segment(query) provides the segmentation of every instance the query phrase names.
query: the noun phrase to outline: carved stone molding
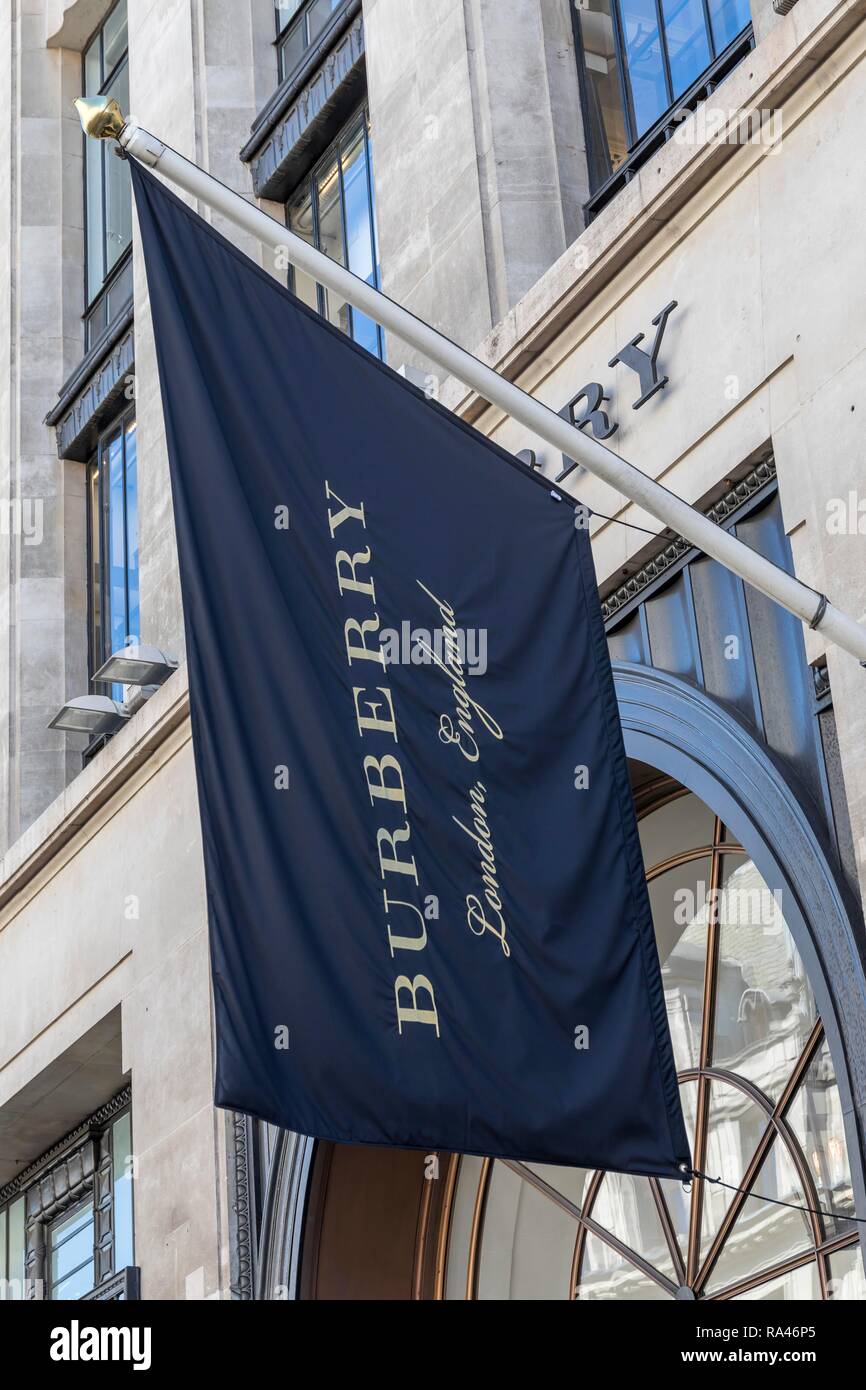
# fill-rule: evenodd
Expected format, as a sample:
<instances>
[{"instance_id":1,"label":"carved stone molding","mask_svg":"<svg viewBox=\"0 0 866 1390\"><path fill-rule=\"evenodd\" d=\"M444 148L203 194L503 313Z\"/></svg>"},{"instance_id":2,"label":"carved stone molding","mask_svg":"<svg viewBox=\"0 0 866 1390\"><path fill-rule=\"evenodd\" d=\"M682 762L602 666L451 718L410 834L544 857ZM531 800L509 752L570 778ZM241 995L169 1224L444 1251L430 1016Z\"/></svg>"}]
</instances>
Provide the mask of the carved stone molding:
<instances>
[{"instance_id":1,"label":"carved stone molding","mask_svg":"<svg viewBox=\"0 0 866 1390\"><path fill-rule=\"evenodd\" d=\"M338 127L360 103L365 92L364 41L363 19L358 5L357 12L324 61L311 72L300 92L287 83L276 95L273 111L266 110L251 139L241 152L241 158L250 163L254 190L257 197L277 201L284 200L331 141ZM284 111L280 107L287 97L289 102Z\"/></svg>"},{"instance_id":2,"label":"carved stone molding","mask_svg":"<svg viewBox=\"0 0 866 1390\"><path fill-rule=\"evenodd\" d=\"M670 539L631 576L602 602L602 613L605 622L609 622L619 611L636 598L695 548L692 543L678 535ZM776 476L775 459L771 455L763 460L711 507L704 514L720 526Z\"/></svg>"}]
</instances>

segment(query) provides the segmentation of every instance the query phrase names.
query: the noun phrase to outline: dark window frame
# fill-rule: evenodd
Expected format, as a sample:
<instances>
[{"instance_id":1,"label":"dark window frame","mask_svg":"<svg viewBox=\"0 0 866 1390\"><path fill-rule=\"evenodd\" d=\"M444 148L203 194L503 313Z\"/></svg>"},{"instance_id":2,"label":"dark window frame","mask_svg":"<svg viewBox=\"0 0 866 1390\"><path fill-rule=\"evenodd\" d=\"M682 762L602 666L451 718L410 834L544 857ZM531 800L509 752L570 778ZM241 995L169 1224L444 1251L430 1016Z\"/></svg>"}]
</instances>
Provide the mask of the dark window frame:
<instances>
[{"instance_id":1,"label":"dark window frame","mask_svg":"<svg viewBox=\"0 0 866 1390\"><path fill-rule=\"evenodd\" d=\"M318 175L336 155L340 159L342 146L350 142L358 126L362 129L365 147L368 205L370 213L374 267L374 288L379 289L381 285L381 270L379 252L369 108L366 99L342 126L321 156L293 189L286 200L286 213L301 189L309 185L311 192L311 206L313 221L313 245L321 250L320 221L317 188ZM345 188L341 159L339 178L341 231L345 244L346 230ZM318 314L327 318L326 288L316 282ZM379 359L385 361L385 336L381 324L375 323ZM349 327L347 335L355 341L353 329L356 308L346 303ZM295 292L295 269L290 265L288 275L288 287Z\"/></svg>"},{"instance_id":2,"label":"dark window frame","mask_svg":"<svg viewBox=\"0 0 866 1390\"><path fill-rule=\"evenodd\" d=\"M630 182L642 165L674 135L682 120L710 96L720 83L756 45L751 21L722 49L717 48L707 0L702 0L706 36L711 56L711 62L678 97L674 99L666 33L661 0L654 0L668 106L644 132L638 133L630 84L627 73L626 50L619 0L610 0L617 86L626 135L627 155L592 191L583 208L588 223L626 183ZM590 119L587 69L579 6L572 6L572 22L578 70L581 111L588 146L590 177L596 158L609 163L607 150L598 148L599 134Z\"/></svg>"},{"instance_id":3,"label":"dark window frame","mask_svg":"<svg viewBox=\"0 0 866 1390\"><path fill-rule=\"evenodd\" d=\"M109 551L109 489L106 479L106 465L107 449L113 439L119 436L122 440L123 458L123 536L128 540L129 508L126 435L129 424L137 419L134 401L113 417L110 424L101 430L96 446L87 464L86 489L87 586L88 672L93 693L107 693L102 684L94 686L92 675L111 654L110 625L110 568L107 562ZM128 619L130 615L129 565L127 552L125 568L125 608ZM94 518L94 473L96 477L96 503L99 515ZM96 534L99 539L98 571L94 543ZM98 588L99 611L97 616L94 591Z\"/></svg>"},{"instance_id":4,"label":"dark window frame","mask_svg":"<svg viewBox=\"0 0 866 1390\"><path fill-rule=\"evenodd\" d=\"M93 1248L94 1284L79 1299L129 1299L138 1297L138 1271L136 1266L117 1267L114 1185L114 1138L116 1127L128 1114L130 1118L130 1153L132 1148L132 1089L127 1085L109 1102L0 1190L0 1212L6 1214L6 1242L9 1238L9 1211L19 1200L24 1200L25 1287L20 1302L36 1298L41 1287L42 1300L49 1302L56 1282L51 1275L51 1226L88 1202L93 1210ZM133 1193L133 1258L135 1235L134 1197ZM9 1251L3 1253L3 1268Z\"/></svg>"},{"instance_id":5,"label":"dark window frame","mask_svg":"<svg viewBox=\"0 0 866 1390\"><path fill-rule=\"evenodd\" d=\"M113 304L112 300L120 282L131 277L132 245L124 249L115 264L106 272L104 266L104 248L103 244L103 275L100 287L91 293L88 279L91 268L89 264L89 225L87 155L86 145L87 137L83 135L83 232L84 260L83 269L85 310L82 316L85 334L85 353L110 326L132 299L131 283L120 304ZM129 64L128 36L127 45L110 70L104 71L104 32L107 24L120 5L129 0L116 0L88 38L81 51L81 91L87 93L86 57L91 47L98 38L100 49L100 68L102 76L98 92L87 95L104 95L110 90L125 65ZM106 160L112 153L106 145L102 150L100 165L100 199L104 232L107 202L106 181Z\"/></svg>"},{"instance_id":6,"label":"dark window frame","mask_svg":"<svg viewBox=\"0 0 866 1390\"><path fill-rule=\"evenodd\" d=\"M337 0L323 26L311 38L308 25L309 14L318 0L303 0L282 26L280 27L277 4L273 5L276 30L275 46L277 57L278 83L283 84L300 68L313 48L326 41L330 31L339 23L351 0ZM288 40L300 25L304 28L304 44L295 61L287 66L285 56Z\"/></svg>"}]
</instances>

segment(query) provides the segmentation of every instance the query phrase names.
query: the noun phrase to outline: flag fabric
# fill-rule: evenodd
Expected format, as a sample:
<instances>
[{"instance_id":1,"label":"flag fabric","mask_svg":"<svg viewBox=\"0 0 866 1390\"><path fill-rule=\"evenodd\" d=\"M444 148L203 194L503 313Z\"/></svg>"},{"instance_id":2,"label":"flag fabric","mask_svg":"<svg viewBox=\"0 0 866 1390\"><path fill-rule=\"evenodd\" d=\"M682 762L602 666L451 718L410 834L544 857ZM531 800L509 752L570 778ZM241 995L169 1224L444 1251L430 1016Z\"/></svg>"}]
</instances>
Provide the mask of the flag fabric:
<instances>
[{"instance_id":1,"label":"flag fabric","mask_svg":"<svg viewBox=\"0 0 866 1390\"><path fill-rule=\"evenodd\" d=\"M572 503L338 330L240 252L134 161L130 160L147 274L164 408L183 599L192 725L206 876L216 1035L216 1102L300 1133L337 1141L438 1149L672 1177L690 1162L623 743L588 538Z\"/></svg>"}]
</instances>

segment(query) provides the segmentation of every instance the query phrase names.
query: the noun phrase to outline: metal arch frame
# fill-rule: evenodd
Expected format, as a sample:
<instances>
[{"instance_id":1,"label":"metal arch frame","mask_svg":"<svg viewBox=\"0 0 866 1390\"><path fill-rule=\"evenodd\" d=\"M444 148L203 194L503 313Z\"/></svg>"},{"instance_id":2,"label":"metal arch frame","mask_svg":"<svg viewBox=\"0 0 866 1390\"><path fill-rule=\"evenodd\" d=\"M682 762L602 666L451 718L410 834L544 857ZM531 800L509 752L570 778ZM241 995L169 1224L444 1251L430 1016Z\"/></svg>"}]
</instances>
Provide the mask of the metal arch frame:
<instances>
[{"instance_id":1,"label":"metal arch frame","mask_svg":"<svg viewBox=\"0 0 866 1390\"><path fill-rule=\"evenodd\" d=\"M260 1302L277 1299L276 1290L285 1290L284 1300L293 1300L297 1297L303 1232L309 1184L316 1141L281 1129L277 1136L266 1182L260 1228L254 1298Z\"/></svg>"},{"instance_id":2,"label":"metal arch frame","mask_svg":"<svg viewBox=\"0 0 866 1390\"><path fill-rule=\"evenodd\" d=\"M866 1166L863 1159L866 1110L866 973L852 924L861 922L860 910L846 885L832 867L829 852L805 814L796 787L735 716L675 676L630 663L612 663L627 754L660 769L700 797L718 815L755 864L770 889L783 889L786 923L803 960L826 1035L841 1096L856 1211L866 1211ZM860 1242L866 1261L866 1228L861 1227Z\"/></svg>"},{"instance_id":3,"label":"metal arch frame","mask_svg":"<svg viewBox=\"0 0 866 1390\"><path fill-rule=\"evenodd\" d=\"M704 1089L713 1079L734 1088L755 1106L765 1123L741 1183L746 1192L734 1194L703 1254L694 1236L701 1231L703 1183L693 1183L689 1217L689 1243L685 1261L659 1181L649 1182L678 1285L592 1215L606 1175L601 1169L589 1174L584 1199L578 1206L523 1162L501 1162L575 1220L577 1225L570 1277L571 1298L577 1297L588 1234L593 1234L671 1297L684 1297L686 1287L699 1299L726 1301L796 1269L814 1263L822 1298L828 1298L829 1268L826 1257L859 1244L856 1228L829 1235L819 1211L820 1197L799 1140L788 1120L788 1111L826 1035L820 1018L813 1026L776 1100L746 1078L713 1064L709 1048L711 1013L715 997L710 988L717 980L717 962L711 923L708 938L699 1066L680 1071L680 1083L694 1082ZM707 1287L733 1226L776 1140L788 1154L810 1212L804 1214L810 1238L806 1247L770 1266L708 1293ZM466 1300L477 1300L481 1245L494 1164L484 1159L477 1182L467 1261ZM648 881L681 864L712 856L713 885L717 879L722 854L746 855L746 849L735 840L721 838L722 821L715 816L712 842L666 858L648 872ZM645 815L689 791L683 785L645 808ZM697 1127L701 1129L708 1096L698 1095Z\"/></svg>"}]
</instances>

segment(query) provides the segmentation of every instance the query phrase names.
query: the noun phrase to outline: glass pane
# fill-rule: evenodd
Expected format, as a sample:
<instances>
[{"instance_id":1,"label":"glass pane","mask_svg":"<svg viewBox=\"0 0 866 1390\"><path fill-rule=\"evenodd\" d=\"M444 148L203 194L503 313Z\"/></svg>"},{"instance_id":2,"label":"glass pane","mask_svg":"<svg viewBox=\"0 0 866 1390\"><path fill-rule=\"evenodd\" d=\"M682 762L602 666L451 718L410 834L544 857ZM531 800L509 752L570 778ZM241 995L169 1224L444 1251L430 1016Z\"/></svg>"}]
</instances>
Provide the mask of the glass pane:
<instances>
[{"instance_id":1,"label":"glass pane","mask_svg":"<svg viewBox=\"0 0 866 1390\"><path fill-rule=\"evenodd\" d=\"M14 1201L8 1209L8 1274L7 1297L16 1301L24 1300L25 1261L26 1252L25 1237L25 1200L23 1196Z\"/></svg>"},{"instance_id":2,"label":"glass pane","mask_svg":"<svg viewBox=\"0 0 866 1390\"><path fill-rule=\"evenodd\" d=\"M306 49L305 23L303 15L287 34L280 44L280 68L281 78L287 77L298 65Z\"/></svg>"},{"instance_id":3,"label":"glass pane","mask_svg":"<svg viewBox=\"0 0 866 1390\"><path fill-rule=\"evenodd\" d=\"M625 40L626 58L636 129L639 137L669 106L654 0L621 0L620 6Z\"/></svg>"},{"instance_id":4,"label":"glass pane","mask_svg":"<svg viewBox=\"0 0 866 1390\"><path fill-rule=\"evenodd\" d=\"M85 1294L91 1291L94 1286L94 1266L91 1258L89 1263L72 1273L64 1280L51 1287L51 1300L65 1300L70 1301L79 1299Z\"/></svg>"},{"instance_id":5,"label":"glass pane","mask_svg":"<svg viewBox=\"0 0 866 1390\"><path fill-rule=\"evenodd\" d=\"M822 1298L816 1262L812 1261L807 1264L771 1280L735 1297L732 1301L814 1301Z\"/></svg>"},{"instance_id":6,"label":"glass pane","mask_svg":"<svg viewBox=\"0 0 866 1390\"><path fill-rule=\"evenodd\" d=\"M372 218L369 191L369 172L365 133L362 126L355 132L343 154L342 164L344 191L346 248L349 269L369 284L376 286L376 272ZM379 346L377 325L357 310L353 312L353 336L368 350L378 355Z\"/></svg>"},{"instance_id":7,"label":"glass pane","mask_svg":"<svg viewBox=\"0 0 866 1390\"><path fill-rule=\"evenodd\" d=\"M52 1283L57 1283L92 1259L93 1247L93 1231L91 1215L87 1212L84 1221L74 1232L62 1236L62 1243L57 1243L61 1238L52 1230L51 1269Z\"/></svg>"},{"instance_id":8,"label":"glass pane","mask_svg":"<svg viewBox=\"0 0 866 1390\"><path fill-rule=\"evenodd\" d=\"M345 264L339 166L336 157L329 162L318 176L317 187L319 231L319 249L340 264ZM350 307L337 295L325 290L326 312L329 321L345 332L350 332Z\"/></svg>"},{"instance_id":9,"label":"glass pane","mask_svg":"<svg viewBox=\"0 0 866 1390\"><path fill-rule=\"evenodd\" d=\"M866 1300L866 1280L864 1276L863 1257L858 1243L835 1253L829 1258L830 1276L829 1294L835 1300Z\"/></svg>"},{"instance_id":10,"label":"glass pane","mask_svg":"<svg viewBox=\"0 0 866 1390\"><path fill-rule=\"evenodd\" d=\"M750 8L748 0L709 0L709 8L714 38L717 52L721 52L731 41L747 27L751 20Z\"/></svg>"},{"instance_id":11,"label":"glass pane","mask_svg":"<svg viewBox=\"0 0 866 1390\"><path fill-rule=\"evenodd\" d=\"M88 480L88 515L90 558L90 582L89 597L92 670L96 670L103 662L102 602L101 529L101 517L99 501L99 467L94 463L89 467Z\"/></svg>"},{"instance_id":12,"label":"glass pane","mask_svg":"<svg viewBox=\"0 0 866 1390\"><path fill-rule=\"evenodd\" d=\"M473 1155L464 1155L459 1158L459 1172L451 1218L448 1241L446 1291L446 1300L464 1300L466 1296L467 1273L472 1225L477 1189L482 1168L483 1160Z\"/></svg>"},{"instance_id":13,"label":"glass pane","mask_svg":"<svg viewBox=\"0 0 866 1390\"><path fill-rule=\"evenodd\" d=\"M127 421L125 431L126 505L126 544L128 609L127 613L128 639L140 640L139 569L139 539L137 481L137 437L136 420Z\"/></svg>"},{"instance_id":14,"label":"glass pane","mask_svg":"<svg viewBox=\"0 0 866 1390\"><path fill-rule=\"evenodd\" d=\"M128 304L133 294L133 265L131 257L122 269L113 283L107 295L107 318L109 322L113 321Z\"/></svg>"},{"instance_id":15,"label":"glass pane","mask_svg":"<svg viewBox=\"0 0 866 1390\"><path fill-rule=\"evenodd\" d=\"M126 248L131 244L132 230L131 184L128 162L116 157L112 148L103 147L105 162L105 273L108 274ZM124 64L111 88L111 95L115 96L124 111L128 110L128 65Z\"/></svg>"},{"instance_id":16,"label":"glass pane","mask_svg":"<svg viewBox=\"0 0 866 1390\"><path fill-rule=\"evenodd\" d=\"M587 1233L577 1297L582 1300L646 1300L667 1299L671 1296L657 1283L592 1233Z\"/></svg>"},{"instance_id":17,"label":"glass pane","mask_svg":"<svg viewBox=\"0 0 866 1390\"><path fill-rule=\"evenodd\" d=\"M331 15L338 7L342 0L314 0L308 12L308 43L312 44L317 36L326 25Z\"/></svg>"},{"instance_id":18,"label":"glass pane","mask_svg":"<svg viewBox=\"0 0 866 1390\"><path fill-rule=\"evenodd\" d=\"M609 1231L677 1285L679 1281L670 1253L648 1179L608 1172L604 1179L590 1215L594 1221Z\"/></svg>"},{"instance_id":19,"label":"glass pane","mask_svg":"<svg viewBox=\"0 0 866 1390\"><path fill-rule=\"evenodd\" d=\"M760 1200L763 1195L785 1203L805 1204L805 1198L789 1153L777 1137L757 1177L753 1195L747 1198L729 1234L707 1285L708 1292L713 1292L746 1279L765 1268L772 1268L814 1246L806 1213ZM706 1170L714 1175L713 1167Z\"/></svg>"},{"instance_id":20,"label":"glass pane","mask_svg":"<svg viewBox=\"0 0 866 1390\"><path fill-rule=\"evenodd\" d=\"M51 1295L52 1299L71 1299L79 1297L93 1287L93 1263L94 1217L92 1200L76 1207L66 1215L52 1223L49 1233Z\"/></svg>"},{"instance_id":21,"label":"glass pane","mask_svg":"<svg viewBox=\"0 0 866 1390\"><path fill-rule=\"evenodd\" d=\"M838 1219L825 1218L826 1233L830 1238L850 1228L851 1223L843 1219L844 1215L854 1215L854 1198L843 1121L841 1100L826 1039L810 1067L785 1116L802 1147L817 1190L817 1205L824 1210L839 1213Z\"/></svg>"},{"instance_id":22,"label":"glass pane","mask_svg":"<svg viewBox=\"0 0 866 1390\"><path fill-rule=\"evenodd\" d=\"M105 278L104 253L104 236L102 184L105 149L104 143L87 139L85 143L85 187L87 234L86 257L87 300L91 301L101 288ZM121 160L115 158L114 163L123 164Z\"/></svg>"},{"instance_id":23,"label":"glass pane","mask_svg":"<svg viewBox=\"0 0 866 1390\"><path fill-rule=\"evenodd\" d=\"M126 589L126 547L124 505L123 435L119 431L107 444L104 454L108 503L108 579L109 625L108 638L110 651L116 651L125 646L128 631Z\"/></svg>"},{"instance_id":24,"label":"glass pane","mask_svg":"<svg viewBox=\"0 0 866 1390\"><path fill-rule=\"evenodd\" d=\"M484 1300L567 1300L570 1295L570 1280L577 1229L576 1221L504 1164L495 1163L488 1190L478 1272L477 1297Z\"/></svg>"},{"instance_id":25,"label":"glass pane","mask_svg":"<svg viewBox=\"0 0 866 1390\"><path fill-rule=\"evenodd\" d=\"M291 18L298 10L303 2L303 0L275 0L275 8L277 27L277 31L279 34Z\"/></svg>"},{"instance_id":26,"label":"glass pane","mask_svg":"<svg viewBox=\"0 0 866 1390\"><path fill-rule=\"evenodd\" d=\"M647 872L673 857L690 850L713 846L715 817L708 807L695 796L689 794L677 798L642 818L639 823L639 833L644 861Z\"/></svg>"},{"instance_id":27,"label":"glass pane","mask_svg":"<svg viewBox=\"0 0 866 1390\"><path fill-rule=\"evenodd\" d=\"M699 1065L700 1055L708 915L708 890L712 860L708 857L692 861L661 874L650 882L648 887L675 1059L679 1071Z\"/></svg>"},{"instance_id":28,"label":"glass pane","mask_svg":"<svg viewBox=\"0 0 866 1390\"><path fill-rule=\"evenodd\" d=\"M771 893L752 862L739 856L724 856L719 911L720 937L713 1066L743 1074L774 1100L779 1096L816 1020L816 1007L804 967L782 915L778 895Z\"/></svg>"},{"instance_id":29,"label":"glass pane","mask_svg":"<svg viewBox=\"0 0 866 1390\"><path fill-rule=\"evenodd\" d=\"M131 1158L132 1154L131 1139L131 1117L128 1111L116 1121L112 1128L112 1164L114 1219L114 1270L119 1271L134 1263L133 1226L133 1184Z\"/></svg>"},{"instance_id":30,"label":"glass pane","mask_svg":"<svg viewBox=\"0 0 866 1390\"><path fill-rule=\"evenodd\" d=\"M626 157L628 144L616 55L611 0L589 0L588 6L579 10L586 81L586 93L590 132L590 176L593 191L601 186Z\"/></svg>"},{"instance_id":31,"label":"glass pane","mask_svg":"<svg viewBox=\"0 0 866 1390\"><path fill-rule=\"evenodd\" d=\"M747 1167L767 1126L767 1117L764 1111L739 1089L714 1080L710 1087L706 1157L704 1170L711 1178L719 1177L732 1186L740 1186ZM726 1187L705 1182L702 1206L702 1252L706 1253L735 1195Z\"/></svg>"},{"instance_id":32,"label":"glass pane","mask_svg":"<svg viewBox=\"0 0 866 1390\"><path fill-rule=\"evenodd\" d=\"M287 211L287 223L289 230L310 245L315 245L311 188L307 183L296 194ZM319 304L316 284L312 277L294 267L292 287L296 295L312 308L318 312Z\"/></svg>"},{"instance_id":33,"label":"glass pane","mask_svg":"<svg viewBox=\"0 0 866 1390\"><path fill-rule=\"evenodd\" d=\"M85 95L89 97L98 95L100 90L102 77L100 35L97 34L86 51L84 57L84 73Z\"/></svg>"},{"instance_id":34,"label":"glass pane","mask_svg":"<svg viewBox=\"0 0 866 1390\"><path fill-rule=\"evenodd\" d=\"M712 56L707 32L702 0L662 0L662 7L674 98L678 96L688 88L710 64Z\"/></svg>"},{"instance_id":35,"label":"glass pane","mask_svg":"<svg viewBox=\"0 0 866 1390\"><path fill-rule=\"evenodd\" d=\"M108 78L126 51L128 45L127 28L127 0L119 0L119 2L107 18L103 27L103 80ZM121 105L121 109L126 111L129 107Z\"/></svg>"}]
</instances>

